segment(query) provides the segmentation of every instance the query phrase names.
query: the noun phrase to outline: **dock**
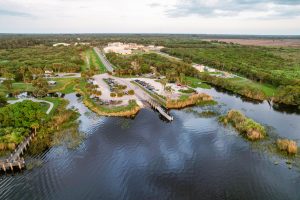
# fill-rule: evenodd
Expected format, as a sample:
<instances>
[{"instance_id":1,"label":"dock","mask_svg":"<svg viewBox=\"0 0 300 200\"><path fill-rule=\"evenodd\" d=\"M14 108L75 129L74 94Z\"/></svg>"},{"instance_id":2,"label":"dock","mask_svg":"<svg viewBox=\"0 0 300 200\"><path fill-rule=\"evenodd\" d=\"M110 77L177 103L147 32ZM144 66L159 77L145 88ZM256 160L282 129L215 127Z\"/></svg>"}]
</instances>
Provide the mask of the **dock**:
<instances>
[{"instance_id":1,"label":"dock","mask_svg":"<svg viewBox=\"0 0 300 200\"><path fill-rule=\"evenodd\" d=\"M10 171L14 171L14 169L16 169L23 170L21 169L25 168L25 163L24 158L21 157L27 149L30 143L35 136L35 133L33 133L28 137L20 144L17 147L14 151L8 158L4 160L0 160L0 171L4 171L5 172Z\"/></svg>"},{"instance_id":2,"label":"dock","mask_svg":"<svg viewBox=\"0 0 300 200\"><path fill-rule=\"evenodd\" d=\"M170 121L174 121L172 120L174 119L172 115L171 117L160 105L161 104L156 103L155 101L151 99L147 99L146 101L150 104L150 106L156 110L164 117L168 120Z\"/></svg>"}]
</instances>

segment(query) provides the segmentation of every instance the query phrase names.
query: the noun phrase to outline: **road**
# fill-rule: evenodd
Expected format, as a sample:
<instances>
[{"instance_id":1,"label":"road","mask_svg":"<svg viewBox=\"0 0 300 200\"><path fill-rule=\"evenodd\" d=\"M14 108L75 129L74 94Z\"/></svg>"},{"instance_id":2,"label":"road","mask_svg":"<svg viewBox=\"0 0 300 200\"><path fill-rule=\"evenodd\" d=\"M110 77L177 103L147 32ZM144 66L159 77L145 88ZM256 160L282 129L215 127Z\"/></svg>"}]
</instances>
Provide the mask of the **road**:
<instances>
[{"instance_id":1,"label":"road","mask_svg":"<svg viewBox=\"0 0 300 200\"><path fill-rule=\"evenodd\" d=\"M8 101L9 104L13 104L27 100L40 103L45 103L49 104L49 107L47 111L46 112L47 115L49 115L52 110L54 106L55 105L51 102L43 100L40 100L32 98L23 98L25 99L12 100Z\"/></svg>"},{"instance_id":2,"label":"road","mask_svg":"<svg viewBox=\"0 0 300 200\"><path fill-rule=\"evenodd\" d=\"M95 47L94 46L94 50L104 65L106 67L107 71L112 72L114 71L114 69L110 62L108 61L100 50L99 48Z\"/></svg>"},{"instance_id":3,"label":"road","mask_svg":"<svg viewBox=\"0 0 300 200\"><path fill-rule=\"evenodd\" d=\"M49 76L45 78L54 78L52 79L59 78L79 78L81 77L81 73L57 73L56 75L58 76Z\"/></svg>"}]
</instances>

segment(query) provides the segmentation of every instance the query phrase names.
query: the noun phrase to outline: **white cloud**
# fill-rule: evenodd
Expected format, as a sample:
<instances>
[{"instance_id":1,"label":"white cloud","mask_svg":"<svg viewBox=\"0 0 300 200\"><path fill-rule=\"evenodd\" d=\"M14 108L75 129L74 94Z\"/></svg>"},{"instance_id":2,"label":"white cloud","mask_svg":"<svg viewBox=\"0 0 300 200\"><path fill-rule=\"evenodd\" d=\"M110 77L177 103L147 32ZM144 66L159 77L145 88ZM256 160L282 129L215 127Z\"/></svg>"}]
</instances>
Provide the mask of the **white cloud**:
<instances>
[{"instance_id":1,"label":"white cloud","mask_svg":"<svg viewBox=\"0 0 300 200\"><path fill-rule=\"evenodd\" d=\"M15 0L0 0L0 32L44 32L51 33L74 32L84 33L93 32L115 32L128 33L132 32L147 33L233 33L256 34L300 34L300 27L296 25L300 23L298 15L300 9L299 4L295 3L300 1L264 0L188 0L119 0ZM239 10L235 9L235 5ZM281 15L285 12L285 16Z\"/></svg>"}]
</instances>

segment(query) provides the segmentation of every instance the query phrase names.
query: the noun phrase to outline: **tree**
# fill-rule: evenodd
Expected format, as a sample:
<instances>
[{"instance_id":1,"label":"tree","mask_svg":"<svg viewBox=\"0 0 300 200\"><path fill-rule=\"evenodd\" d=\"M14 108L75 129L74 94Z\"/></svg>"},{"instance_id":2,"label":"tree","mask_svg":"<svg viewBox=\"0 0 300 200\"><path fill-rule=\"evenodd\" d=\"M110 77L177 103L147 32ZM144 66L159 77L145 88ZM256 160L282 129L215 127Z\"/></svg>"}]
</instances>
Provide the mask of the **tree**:
<instances>
[{"instance_id":1,"label":"tree","mask_svg":"<svg viewBox=\"0 0 300 200\"><path fill-rule=\"evenodd\" d=\"M44 119L45 119L46 115L43 109L40 104L40 103L29 101L24 101L17 103L8 105L4 107L0 108L0 127L19 127L30 128L32 124L36 122L40 122Z\"/></svg>"},{"instance_id":2,"label":"tree","mask_svg":"<svg viewBox=\"0 0 300 200\"><path fill-rule=\"evenodd\" d=\"M22 76L22 79L25 84L25 79L26 67L23 66L19 68L19 71Z\"/></svg>"},{"instance_id":3,"label":"tree","mask_svg":"<svg viewBox=\"0 0 300 200\"><path fill-rule=\"evenodd\" d=\"M164 90L166 89L167 81L166 79L162 79L161 82L163 86Z\"/></svg>"},{"instance_id":4,"label":"tree","mask_svg":"<svg viewBox=\"0 0 300 200\"><path fill-rule=\"evenodd\" d=\"M9 92L10 91L11 91L13 87L12 82L13 84L13 80L15 77L15 75L11 73L4 73L5 81L4 79L3 84Z\"/></svg>"},{"instance_id":5,"label":"tree","mask_svg":"<svg viewBox=\"0 0 300 200\"><path fill-rule=\"evenodd\" d=\"M184 73L180 73L180 83L184 84L185 80L185 74Z\"/></svg>"},{"instance_id":6,"label":"tree","mask_svg":"<svg viewBox=\"0 0 300 200\"><path fill-rule=\"evenodd\" d=\"M34 96L38 97L42 97L46 95L48 92L48 83L46 79L39 77L39 78L33 81L32 82L33 88L34 86L34 90L33 92Z\"/></svg>"},{"instance_id":7,"label":"tree","mask_svg":"<svg viewBox=\"0 0 300 200\"><path fill-rule=\"evenodd\" d=\"M5 107L3 106L7 105L7 101L5 97L2 95L0 95L0 107Z\"/></svg>"},{"instance_id":8,"label":"tree","mask_svg":"<svg viewBox=\"0 0 300 200\"><path fill-rule=\"evenodd\" d=\"M34 129L36 135L37 131L38 127L39 129L39 123L37 122L33 122L30 127L33 129Z\"/></svg>"}]
</instances>

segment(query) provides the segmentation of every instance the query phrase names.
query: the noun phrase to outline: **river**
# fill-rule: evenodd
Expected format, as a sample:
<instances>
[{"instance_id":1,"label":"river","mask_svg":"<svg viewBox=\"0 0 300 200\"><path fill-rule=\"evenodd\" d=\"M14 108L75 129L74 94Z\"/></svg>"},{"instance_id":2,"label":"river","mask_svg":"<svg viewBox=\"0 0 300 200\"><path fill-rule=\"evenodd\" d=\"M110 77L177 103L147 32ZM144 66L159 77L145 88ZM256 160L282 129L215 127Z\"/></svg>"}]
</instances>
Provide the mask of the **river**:
<instances>
[{"instance_id":1,"label":"river","mask_svg":"<svg viewBox=\"0 0 300 200\"><path fill-rule=\"evenodd\" d=\"M74 106L81 112L79 129L85 134L85 140L76 149L70 149L63 145L53 147L34 158L42 161L41 166L12 175L5 175L0 178L0 199L102 199L106 200L121 199L135 200L146 199L249 199L263 200L268 199L277 200L300 199L300 170L295 167L289 169L284 158L273 156L256 148L230 128L224 127L218 123L217 117L200 117L188 110L201 111L209 108L194 107L181 110L171 110L174 120L170 123L160 120L157 113L150 110L144 109L133 119L99 117L92 113L76 98L73 93L64 97L70 100L70 107ZM256 104L252 102L243 101L240 97L221 92L214 89L206 90L198 89L212 95L220 103L212 108L221 114L232 108L242 110L246 115L267 126L278 135L299 141L300 137L300 115L295 113L282 112L274 110L267 102ZM279 164L274 164L275 159Z\"/></svg>"}]
</instances>

